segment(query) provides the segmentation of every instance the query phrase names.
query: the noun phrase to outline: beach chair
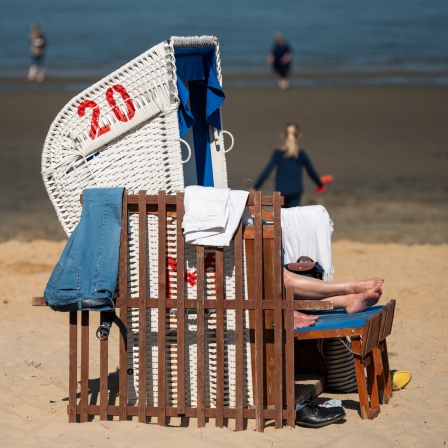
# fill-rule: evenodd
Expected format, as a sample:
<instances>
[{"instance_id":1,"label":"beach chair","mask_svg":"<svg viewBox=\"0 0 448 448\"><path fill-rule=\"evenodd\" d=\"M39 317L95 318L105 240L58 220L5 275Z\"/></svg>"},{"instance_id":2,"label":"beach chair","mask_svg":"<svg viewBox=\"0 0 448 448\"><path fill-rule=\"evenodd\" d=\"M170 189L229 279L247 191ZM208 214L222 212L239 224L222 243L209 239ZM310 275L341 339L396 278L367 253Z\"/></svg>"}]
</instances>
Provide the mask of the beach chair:
<instances>
[{"instance_id":1,"label":"beach chair","mask_svg":"<svg viewBox=\"0 0 448 448\"><path fill-rule=\"evenodd\" d=\"M220 111L222 98L219 46L216 38L208 36L190 38L174 37L156 46L78 95L66 105L53 122L46 138L42 156L42 172L44 183L64 230L69 236L79 220L81 209L79 198L84 188L125 186L131 199L142 189L148 194L163 191L158 198L180 191L189 184L227 186L225 153L232 148L225 149ZM126 291L120 288L120 297L128 297L133 306L140 299L141 313L134 306L121 308L123 300L119 298L117 305L124 317L121 322L127 327L129 338L120 342L127 347L129 367L120 371L119 408L109 408L107 404L107 344L100 344L100 408L88 405L89 339L89 313L81 312L81 401L76 404L77 334L77 313L70 313L70 378L69 419L85 421L89 415L126 415L128 406L138 405L139 420L156 413L162 423L164 410L175 402L175 398L164 395L168 384L175 384L182 392L183 380L176 382L155 373L154 365L174 362L168 349L166 361L159 357L155 339L172 335L162 335L164 325L178 324L176 313L165 315L162 308L152 306L145 312L144 300L139 291L147 290L147 297L158 297L154 292L170 302L177 292L177 281L184 281L186 298L205 295L204 286L198 290L195 283L202 284L187 265L186 281L181 280L173 260L173 247L167 244L165 257L169 265L153 263L162 256L156 229L161 228L159 213L145 212L143 203L128 203L130 237L121 241L128 249L125 269L129 278L120 276L120 286L128 284ZM202 369L213 369L213 355L207 352L208 360L204 360L198 346L188 340L196 334L212 335L215 327L223 332L222 315L218 312L216 325L211 312L206 318L192 312L184 323L186 330L181 344L191 347L187 355L196 357ZM237 427L241 428L241 419L257 414L257 428L261 429L265 419L274 415L270 409L264 416L264 393L257 395L255 409L241 411L241 403L251 403L251 363L248 355L242 362L240 349L238 367L244 369L244 383L236 382L247 392L230 394L226 399L237 401ZM179 414L188 406L198 405L197 415L199 424L203 424L205 400L214 401L214 383L207 383L207 393L192 380L190 392L180 395ZM219 295L223 291L211 266L224 258L218 253L198 263L197 272L203 262L207 268L203 275L209 292ZM242 314L232 310L226 311L227 334L249 345L248 309L244 309L244 330L232 331L232 313L240 319ZM162 213L166 227L164 235L171 235L169 242L176 242L175 217ZM241 278L230 274L223 268L219 275L226 280L226 294L230 295L228 281L241 284ZM255 303L262 290L263 272L253 276ZM282 406L278 406L281 394L276 394L276 427L282 424ZM259 246L265 233L255 230L253 250L259 255ZM150 393L142 400L148 378L137 372L152 372ZM151 329L145 342L135 338L136 328L138 333ZM255 327L260 324L259 316L266 312L262 306L255 313ZM263 364L262 355L255 355L255 364L259 372ZM258 335L254 354L260 353L263 337ZM194 379L194 360L184 368ZM231 382L236 371L226 365L225 371ZM185 261L197 260L196 254L185 251ZM293 405L290 401L288 423L293 424ZM281 276L276 275L276 295L281 289ZM258 381L255 391L263 390L264 381ZM151 348L151 353L144 353L141 344ZM132 213L132 207L140 207L140 214ZM227 269L234 269L236 263L232 262ZM143 400L151 405L148 412ZM125 369L128 376L124 390ZM232 347L232 342L226 341L226 347ZM35 304L43 304L43 300L35 300ZM152 365L149 369L145 364L146 360ZM224 416L219 413L218 424Z\"/></svg>"}]
</instances>

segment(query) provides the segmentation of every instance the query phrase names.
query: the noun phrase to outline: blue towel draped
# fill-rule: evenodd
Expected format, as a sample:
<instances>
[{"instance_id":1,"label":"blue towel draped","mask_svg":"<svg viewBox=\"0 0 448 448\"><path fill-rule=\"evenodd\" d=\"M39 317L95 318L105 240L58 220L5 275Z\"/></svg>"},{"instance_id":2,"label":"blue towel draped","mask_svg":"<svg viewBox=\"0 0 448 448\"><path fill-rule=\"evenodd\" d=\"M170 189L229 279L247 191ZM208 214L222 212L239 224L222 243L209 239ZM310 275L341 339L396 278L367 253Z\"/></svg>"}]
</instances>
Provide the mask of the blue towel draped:
<instances>
[{"instance_id":1,"label":"blue towel draped","mask_svg":"<svg viewBox=\"0 0 448 448\"><path fill-rule=\"evenodd\" d=\"M214 47L187 47L175 49L177 81L180 103L178 112L180 132L181 139L194 124L195 119L188 106L189 92L185 84L191 81L199 81L204 83L206 87L206 94L205 115L207 124L221 130L221 121L220 108L225 99L225 95L218 81L216 70L216 59Z\"/></svg>"}]
</instances>

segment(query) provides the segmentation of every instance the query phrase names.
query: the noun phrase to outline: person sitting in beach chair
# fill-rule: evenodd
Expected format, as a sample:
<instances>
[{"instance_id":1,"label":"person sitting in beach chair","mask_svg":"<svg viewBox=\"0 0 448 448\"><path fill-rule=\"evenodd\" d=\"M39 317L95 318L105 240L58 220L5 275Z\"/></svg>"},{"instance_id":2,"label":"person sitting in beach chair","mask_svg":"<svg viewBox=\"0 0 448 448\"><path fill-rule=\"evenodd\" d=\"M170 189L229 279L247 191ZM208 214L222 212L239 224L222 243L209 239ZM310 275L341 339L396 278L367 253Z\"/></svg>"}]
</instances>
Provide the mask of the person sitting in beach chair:
<instances>
[{"instance_id":1,"label":"person sitting in beach chair","mask_svg":"<svg viewBox=\"0 0 448 448\"><path fill-rule=\"evenodd\" d=\"M283 266L284 264L283 279L285 287L292 286L295 298L301 300L321 300L333 303L334 309L343 309L349 314L361 312L376 304L382 295L383 277L375 277L361 281L353 281L341 283L333 282L333 273L331 247L331 236L333 232L333 223L326 209L322 205L297 207L282 210L281 218L282 222ZM306 327L314 325L317 320L316 316L307 315L295 312L295 319L296 327ZM319 267L319 274L310 275L310 269Z\"/></svg>"}]
</instances>

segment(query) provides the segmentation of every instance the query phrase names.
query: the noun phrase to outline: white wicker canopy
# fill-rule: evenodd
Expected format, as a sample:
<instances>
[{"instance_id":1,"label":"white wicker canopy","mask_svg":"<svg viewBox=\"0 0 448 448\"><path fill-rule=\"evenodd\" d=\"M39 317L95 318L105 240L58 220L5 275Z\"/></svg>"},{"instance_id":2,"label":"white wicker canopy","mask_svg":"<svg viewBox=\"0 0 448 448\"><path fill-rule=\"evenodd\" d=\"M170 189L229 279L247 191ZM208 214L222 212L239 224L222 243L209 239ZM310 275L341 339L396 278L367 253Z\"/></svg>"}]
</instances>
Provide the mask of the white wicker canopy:
<instances>
[{"instance_id":1,"label":"white wicker canopy","mask_svg":"<svg viewBox=\"0 0 448 448\"><path fill-rule=\"evenodd\" d=\"M186 185L185 178L192 184L191 173L194 169L194 145L190 138L184 144L180 138L177 112L180 104L177 85L175 49L185 47L214 47L217 78L222 83L218 40L212 36L195 37L173 37L155 46L73 98L59 113L51 126L44 144L42 156L42 174L45 186L64 230L69 236L77 223L81 214L80 195L84 188L124 186L132 193L144 188L150 194L164 189L168 194L183 190ZM224 187L227 183L223 131L211 127L209 136L215 186ZM193 155L189 148L193 146ZM182 159L186 162L183 167Z\"/></svg>"}]
</instances>

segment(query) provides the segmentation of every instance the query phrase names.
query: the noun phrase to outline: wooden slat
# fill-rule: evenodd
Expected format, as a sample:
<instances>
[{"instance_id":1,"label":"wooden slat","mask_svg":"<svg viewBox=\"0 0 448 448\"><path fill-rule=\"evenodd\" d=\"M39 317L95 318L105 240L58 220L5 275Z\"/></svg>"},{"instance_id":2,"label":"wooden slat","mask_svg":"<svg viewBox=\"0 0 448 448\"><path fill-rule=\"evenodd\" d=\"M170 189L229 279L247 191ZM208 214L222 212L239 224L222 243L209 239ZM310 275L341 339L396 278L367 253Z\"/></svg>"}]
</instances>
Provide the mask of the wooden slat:
<instances>
[{"instance_id":1,"label":"wooden slat","mask_svg":"<svg viewBox=\"0 0 448 448\"><path fill-rule=\"evenodd\" d=\"M122 216L122 227L120 239L119 272L119 296L117 300L117 306L119 309L119 317L125 326L127 326L127 307L128 285L128 226L127 199L128 195L125 190L123 197ZM119 420L127 420L127 341L120 337L119 348L119 409L120 407Z\"/></svg>"},{"instance_id":2,"label":"wooden slat","mask_svg":"<svg viewBox=\"0 0 448 448\"><path fill-rule=\"evenodd\" d=\"M323 307L314 304L319 300L309 300L305 301L299 300L294 300L293 305L293 309L298 310L311 310L315 311L320 310L332 310L332 302L322 302L330 304ZM235 309L236 307L235 297L227 297L223 305L225 309ZM197 299L184 299L184 307L188 309L197 309ZM264 299L260 305L262 309L272 310L275 304L274 300ZM251 310L255 309L255 300L253 299L243 300L242 307L246 310ZM213 309L217 307L217 303L216 299L204 299L204 307L207 309ZM147 298L146 304L147 308L158 308L158 299L152 298ZM139 308L139 301L135 298L127 298L128 308ZM167 299L166 304L167 308L176 308L178 304L178 299ZM284 311L286 308L286 304L282 302L281 306ZM307 302L305 305L301 302Z\"/></svg>"},{"instance_id":3,"label":"wooden slat","mask_svg":"<svg viewBox=\"0 0 448 448\"><path fill-rule=\"evenodd\" d=\"M140 191L138 196L139 216L139 338L139 389L138 412L138 420L142 423L146 423L146 386L147 348L146 340L147 330L146 304L147 286L147 230L146 207L146 196L144 191Z\"/></svg>"},{"instance_id":4,"label":"wooden slat","mask_svg":"<svg viewBox=\"0 0 448 448\"><path fill-rule=\"evenodd\" d=\"M370 409L366 381L362 359L359 355L354 354L354 362L356 378L357 380L360 411L361 416L364 420L370 418ZM361 345L360 338L356 337L351 339L352 348L354 353L361 353Z\"/></svg>"},{"instance_id":5,"label":"wooden slat","mask_svg":"<svg viewBox=\"0 0 448 448\"><path fill-rule=\"evenodd\" d=\"M281 195L277 192L273 195L274 203L274 229L273 252L272 256L273 282L274 316L274 357L275 355L274 376L275 380L274 387L274 398L276 414L275 421L275 427L280 429L283 425L282 413L283 409L283 397L284 367L283 354L284 348L283 333L284 335L282 301L283 297L282 264L281 219Z\"/></svg>"},{"instance_id":6,"label":"wooden slat","mask_svg":"<svg viewBox=\"0 0 448 448\"><path fill-rule=\"evenodd\" d=\"M251 408L245 408L243 411L243 419L255 419L255 409ZM224 408L224 419L235 419L236 411L234 408ZM197 408L186 407L185 412L185 417L192 418L197 418ZM146 406L146 416L149 417L157 416L157 407ZM166 407L166 415L169 417L177 417L177 407ZM212 408L205 408L205 418L215 418L216 414L216 409ZM264 412L265 419L269 420L275 418L275 409L266 409ZM89 405L88 408L89 415L99 415L99 405ZM119 415L119 406L110 405L108 408L109 415L114 416ZM138 415L138 406L128 406L128 415L131 417ZM286 410L283 410L283 419L287 419ZM77 412L79 412L79 406L77 406Z\"/></svg>"},{"instance_id":7,"label":"wooden slat","mask_svg":"<svg viewBox=\"0 0 448 448\"><path fill-rule=\"evenodd\" d=\"M253 287L254 291L255 309L255 374L254 395L256 410L256 427L257 431L264 431L264 343L264 334L263 311L261 304L263 297L263 242L261 210L261 192L255 192L254 197L254 225L255 229L254 250L254 283Z\"/></svg>"},{"instance_id":8,"label":"wooden slat","mask_svg":"<svg viewBox=\"0 0 448 448\"><path fill-rule=\"evenodd\" d=\"M205 427L205 333L204 310L205 286L204 259L204 246L197 246L196 252L197 264L197 298L198 302L197 307L197 419L198 427Z\"/></svg>"},{"instance_id":9,"label":"wooden slat","mask_svg":"<svg viewBox=\"0 0 448 448\"><path fill-rule=\"evenodd\" d=\"M77 345L78 317L76 311L69 312L69 400L68 409L69 423L76 422L77 388L77 370L78 366L77 355Z\"/></svg>"},{"instance_id":10,"label":"wooden slat","mask_svg":"<svg viewBox=\"0 0 448 448\"><path fill-rule=\"evenodd\" d=\"M167 243L166 218L166 195L164 191L159 191L158 198L158 209L159 213L158 220L158 412L158 423L161 427L166 425L165 406L166 408L166 303L167 287L166 282L167 276L166 247Z\"/></svg>"},{"instance_id":11,"label":"wooden slat","mask_svg":"<svg viewBox=\"0 0 448 448\"><path fill-rule=\"evenodd\" d=\"M48 304L45 299L44 297L33 297L32 300L32 306L48 306Z\"/></svg>"},{"instance_id":12,"label":"wooden slat","mask_svg":"<svg viewBox=\"0 0 448 448\"><path fill-rule=\"evenodd\" d=\"M287 306L285 313L285 375L286 398L287 414L287 425L294 428L295 422L295 401L294 378L295 357L294 346L294 328L293 291L293 287L287 287L286 290L285 299Z\"/></svg>"},{"instance_id":13,"label":"wooden slat","mask_svg":"<svg viewBox=\"0 0 448 448\"><path fill-rule=\"evenodd\" d=\"M275 329L274 318L275 299L274 301L273 252L273 240L263 240L263 299L262 304L264 311L264 362L265 370L264 374L265 392L265 405L271 407L275 407L275 403L277 380L275 373L277 363L274 346L275 344L274 333ZM270 307L264 308L269 297Z\"/></svg>"},{"instance_id":14,"label":"wooden slat","mask_svg":"<svg viewBox=\"0 0 448 448\"><path fill-rule=\"evenodd\" d=\"M80 385L81 389L80 404L80 422L83 423L88 421L88 388L89 366L89 311L82 311L81 314L81 376Z\"/></svg>"},{"instance_id":15,"label":"wooden slat","mask_svg":"<svg viewBox=\"0 0 448 448\"><path fill-rule=\"evenodd\" d=\"M364 329L363 327L349 328L344 328L328 330L314 330L310 326L310 330L297 332L294 332L294 337L297 339L315 339L341 337L347 337L362 336Z\"/></svg>"},{"instance_id":16,"label":"wooden slat","mask_svg":"<svg viewBox=\"0 0 448 448\"><path fill-rule=\"evenodd\" d=\"M178 390L177 399L178 413L181 415L185 414L185 384L184 380L185 376L185 293L185 278L184 274L185 268L185 248L182 228L182 224L184 213L184 193L178 193L176 202L177 206L177 267L178 265L177 274L177 374Z\"/></svg>"},{"instance_id":17,"label":"wooden slat","mask_svg":"<svg viewBox=\"0 0 448 448\"><path fill-rule=\"evenodd\" d=\"M243 238L246 240L254 239L255 237L255 230L254 226L247 226L243 228ZM274 237L274 227L271 225L266 225L264 226L263 227L263 239L273 239Z\"/></svg>"},{"instance_id":18,"label":"wooden slat","mask_svg":"<svg viewBox=\"0 0 448 448\"><path fill-rule=\"evenodd\" d=\"M216 248L215 257L215 268L216 272L215 279L216 295L217 299L216 316L216 341L217 371L216 408L216 426L222 428L223 426L224 389L225 376L224 375L224 307L223 303L224 299L224 254L222 248Z\"/></svg>"},{"instance_id":19,"label":"wooden slat","mask_svg":"<svg viewBox=\"0 0 448 448\"><path fill-rule=\"evenodd\" d=\"M295 300L294 310L298 310L319 311L324 311L333 310L334 306L333 302L329 301L315 300Z\"/></svg>"},{"instance_id":20,"label":"wooden slat","mask_svg":"<svg viewBox=\"0 0 448 448\"><path fill-rule=\"evenodd\" d=\"M100 344L100 420L107 420L108 389L108 339L104 340L101 340L99 346ZM100 317L101 323L105 316L105 312L101 312Z\"/></svg>"},{"instance_id":21,"label":"wooden slat","mask_svg":"<svg viewBox=\"0 0 448 448\"><path fill-rule=\"evenodd\" d=\"M262 202L264 206L274 206L274 200L272 196L262 196L262 198L260 194L260 202ZM157 193L153 195L146 195L146 203L149 205L158 205L158 198ZM133 205L138 204L138 196L129 194L128 197L128 204ZM176 205L176 195L167 195L167 205ZM250 195L248 198L247 203L248 206L254 206L254 195ZM284 200L282 196L281 201L281 205L283 205ZM256 192L256 194L260 193L261 192Z\"/></svg>"},{"instance_id":22,"label":"wooden slat","mask_svg":"<svg viewBox=\"0 0 448 448\"><path fill-rule=\"evenodd\" d=\"M249 206L253 206L255 207L257 199L256 198L258 194L260 198L260 203L264 206L272 206L274 205L274 201L273 196L261 196L261 193L257 190L254 195L249 195L247 202L248 207ZM283 196L281 199L281 205L283 205L284 201Z\"/></svg>"},{"instance_id":23,"label":"wooden slat","mask_svg":"<svg viewBox=\"0 0 448 448\"><path fill-rule=\"evenodd\" d=\"M242 225L240 222L234 240L235 268L235 302L236 306L235 317L235 340L236 360L235 364L236 388L235 387L236 398L235 427L236 431L240 431L244 429L243 411L244 399L244 338L243 301L243 252L242 229Z\"/></svg>"}]
</instances>

